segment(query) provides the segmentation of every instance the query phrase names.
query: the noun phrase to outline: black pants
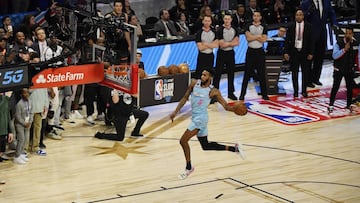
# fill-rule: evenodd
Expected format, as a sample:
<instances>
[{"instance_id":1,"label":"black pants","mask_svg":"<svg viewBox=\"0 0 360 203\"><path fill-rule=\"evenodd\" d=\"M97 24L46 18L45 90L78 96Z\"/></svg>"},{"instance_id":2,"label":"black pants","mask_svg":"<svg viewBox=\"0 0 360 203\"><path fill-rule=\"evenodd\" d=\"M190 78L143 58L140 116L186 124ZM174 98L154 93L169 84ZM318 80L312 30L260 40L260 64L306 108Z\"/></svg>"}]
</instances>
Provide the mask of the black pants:
<instances>
[{"instance_id":1,"label":"black pants","mask_svg":"<svg viewBox=\"0 0 360 203\"><path fill-rule=\"evenodd\" d=\"M221 78L224 69L224 65L226 68L228 79L228 95L233 94L235 90L234 85L235 60L234 51L235 50L224 51L220 49L219 49L217 53L216 66L214 79L213 83L214 87L218 88L219 90L219 86Z\"/></svg>"},{"instance_id":2,"label":"black pants","mask_svg":"<svg viewBox=\"0 0 360 203\"><path fill-rule=\"evenodd\" d=\"M114 122L115 127L116 131L116 134L112 133L98 133L97 138L104 139L112 140L121 141L124 139L125 135L126 127L129 117L128 115L124 116L125 115L116 115L113 122ZM132 134L139 134L142 126L148 117L149 113L145 111L137 109L134 109L133 112L134 117L138 120L132 132Z\"/></svg>"},{"instance_id":3,"label":"black pants","mask_svg":"<svg viewBox=\"0 0 360 203\"><path fill-rule=\"evenodd\" d=\"M221 151L226 150L225 145L218 144L217 142L208 142L207 136L203 137L198 137L198 141L199 141L203 150L216 150Z\"/></svg>"},{"instance_id":4,"label":"black pants","mask_svg":"<svg viewBox=\"0 0 360 203\"><path fill-rule=\"evenodd\" d=\"M267 97L267 88L265 76L265 53L263 49L261 48L258 49L248 48L246 54L246 60L245 71L244 75L243 80L240 97L238 98L243 101L246 94L248 83L250 79L251 73L255 72L252 70L256 69L259 79L261 91L261 94L263 98Z\"/></svg>"},{"instance_id":5,"label":"black pants","mask_svg":"<svg viewBox=\"0 0 360 203\"><path fill-rule=\"evenodd\" d=\"M97 105L98 116L99 114L105 113L106 103L109 92L110 91L108 87L103 86L96 84L87 84L86 86L85 84L84 97L84 102L86 106L86 108L87 116L91 116L94 112L94 101L96 101Z\"/></svg>"},{"instance_id":6,"label":"black pants","mask_svg":"<svg viewBox=\"0 0 360 203\"><path fill-rule=\"evenodd\" d=\"M199 52L198 55L197 60L197 64L196 68L195 77L193 78L200 79L201 77L202 71L206 68L213 68L214 60L214 55L213 53L207 54Z\"/></svg>"},{"instance_id":7,"label":"black pants","mask_svg":"<svg viewBox=\"0 0 360 203\"><path fill-rule=\"evenodd\" d=\"M309 66L310 62L307 59L305 54L296 50L295 52L295 49L293 53L291 56L291 62L292 80L293 84L294 94L298 94L299 89L298 80L299 67L301 64L302 76L302 93L306 93L307 83L308 85L309 79Z\"/></svg>"},{"instance_id":8,"label":"black pants","mask_svg":"<svg viewBox=\"0 0 360 203\"><path fill-rule=\"evenodd\" d=\"M5 152L6 150L7 141L8 137L7 135L0 135L0 152Z\"/></svg>"},{"instance_id":9,"label":"black pants","mask_svg":"<svg viewBox=\"0 0 360 203\"><path fill-rule=\"evenodd\" d=\"M316 41L314 42L315 46L314 54L312 63L312 67L310 63L310 75L311 77L309 82L318 82L320 78L322 69L323 61L325 52L326 42L327 44L326 37L326 30L324 30L321 34L320 38Z\"/></svg>"},{"instance_id":10,"label":"black pants","mask_svg":"<svg viewBox=\"0 0 360 203\"><path fill-rule=\"evenodd\" d=\"M349 73L345 74L340 71L334 71L333 77L334 79L332 88L330 96L330 101L329 105L332 106L333 106L335 101L336 95L339 89L342 78L344 77L345 79L347 91L347 107L351 107L350 106L352 102L352 95L353 83L353 79L351 73Z\"/></svg>"}]
</instances>

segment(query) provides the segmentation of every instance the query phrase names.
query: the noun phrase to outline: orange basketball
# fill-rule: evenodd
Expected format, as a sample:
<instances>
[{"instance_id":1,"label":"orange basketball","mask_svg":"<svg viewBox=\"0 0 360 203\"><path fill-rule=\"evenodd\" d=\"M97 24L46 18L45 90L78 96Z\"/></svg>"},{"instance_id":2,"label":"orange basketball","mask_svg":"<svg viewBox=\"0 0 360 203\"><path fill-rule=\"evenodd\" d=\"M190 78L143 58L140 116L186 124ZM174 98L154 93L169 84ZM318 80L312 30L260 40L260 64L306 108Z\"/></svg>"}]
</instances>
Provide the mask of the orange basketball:
<instances>
[{"instance_id":1,"label":"orange basketball","mask_svg":"<svg viewBox=\"0 0 360 203\"><path fill-rule=\"evenodd\" d=\"M234 109L234 113L237 115L243 116L247 114L247 108L245 104L246 103L241 102L237 102L236 104L235 102Z\"/></svg>"},{"instance_id":2,"label":"orange basketball","mask_svg":"<svg viewBox=\"0 0 360 203\"><path fill-rule=\"evenodd\" d=\"M181 74L185 73L189 73L189 68L188 64L184 63L180 63L182 64L179 64L178 68L179 66L179 73Z\"/></svg>"},{"instance_id":3,"label":"orange basketball","mask_svg":"<svg viewBox=\"0 0 360 203\"><path fill-rule=\"evenodd\" d=\"M139 68L138 70L139 76L140 79L144 79L146 76L144 69Z\"/></svg>"},{"instance_id":4,"label":"orange basketball","mask_svg":"<svg viewBox=\"0 0 360 203\"><path fill-rule=\"evenodd\" d=\"M165 76L169 74L169 69L165 66L160 66L158 69L158 75L161 76Z\"/></svg>"},{"instance_id":5,"label":"orange basketball","mask_svg":"<svg viewBox=\"0 0 360 203\"><path fill-rule=\"evenodd\" d=\"M168 67L169 70L169 74L174 75L179 73L179 71L178 66L177 66L173 64Z\"/></svg>"}]
</instances>

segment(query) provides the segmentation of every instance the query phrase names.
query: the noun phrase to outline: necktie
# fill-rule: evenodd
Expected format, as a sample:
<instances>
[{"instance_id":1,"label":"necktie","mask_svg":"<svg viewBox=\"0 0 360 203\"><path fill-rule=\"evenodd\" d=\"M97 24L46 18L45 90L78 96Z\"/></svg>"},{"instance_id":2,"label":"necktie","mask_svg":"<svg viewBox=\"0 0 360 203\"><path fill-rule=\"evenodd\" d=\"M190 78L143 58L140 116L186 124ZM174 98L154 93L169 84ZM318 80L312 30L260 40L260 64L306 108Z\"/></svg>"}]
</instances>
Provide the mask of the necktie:
<instances>
[{"instance_id":1,"label":"necktie","mask_svg":"<svg viewBox=\"0 0 360 203\"><path fill-rule=\"evenodd\" d=\"M169 27L168 22L165 23L166 27L167 30L170 35L173 35L173 33L172 33L170 28Z\"/></svg>"},{"instance_id":2,"label":"necktie","mask_svg":"<svg viewBox=\"0 0 360 203\"><path fill-rule=\"evenodd\" d=\"M321 19L322 15L321 8L320 9L320 4L319 0L316 0L316 5L317 11Z\"/></svg>"},{"instance_id":3,"label":"necktie","mask_svg":"<svg viewBox=\"0 0 360 203\"><path fill-rule=\"evenodd\" d=\"M297 40L301 40L301 25L302 24L298 23L298 29L297 36Z\"/></svg>"}]
</instances>

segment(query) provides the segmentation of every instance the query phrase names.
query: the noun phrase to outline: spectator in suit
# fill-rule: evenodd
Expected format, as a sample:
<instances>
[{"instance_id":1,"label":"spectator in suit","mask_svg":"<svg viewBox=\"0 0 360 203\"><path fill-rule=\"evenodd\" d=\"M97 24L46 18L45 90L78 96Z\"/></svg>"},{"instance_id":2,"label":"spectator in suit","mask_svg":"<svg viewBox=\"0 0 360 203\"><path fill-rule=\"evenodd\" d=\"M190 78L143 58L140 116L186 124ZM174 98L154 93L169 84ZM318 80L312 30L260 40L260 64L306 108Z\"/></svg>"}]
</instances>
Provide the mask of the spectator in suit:
<instances>
[{"instance_id":1,"label":"spectator in suit","mask_svg":"<svg viewBox=\"0 0 360 203\"><path fill-rule=\"evenodd\" d=\"M239 32L243 31L245 24L245 6L243 4L239 4L237 7L236 12L237 13L233 14L232 19L233 19L232 21L232 25L236 28L237 28Z\"/></svg>"},{"instance_id":2,"label":"spectator in suit","mask_svg":"<svg viewBox=\"0 0 360 203\"><path fill-rule=\"evenodd\" d=\"M245 22L247 23L251 23L253 20L253 15L255 11L260 11L262 10L258 7L257 2L256 0L249 0L249 5L246 9L245 14Z\"/></svg>"},{"instance_id":3,"label":"spectator in suit","mask_svg":"<svg viewBox=\"0 0 360 203\"><path fill-rule=\"evenodd\" d=\"M315 48L314 55L311 68L310 70L309 87L316 87L313 85L323 85L319 80L321 75L322 68L324 55L327 41L326 26L327 20L330 19L332 24L337 24L335 12L331 5L330 0L303 0L301 3L301 7L304 12L305 16L305 20L311 24L313 29L312 30L313 44L314 42Z\"/></svg>"},{"instance_id":4,"label":"spectator in suit","mask_svg":"<svg viewBox=\"0 0 360 203\"><path fill-rule=\"evenodd\" d=\"M168 10L166 9L161 9L159 16L160 19L155 23L154 27L154 31L157 32L163 33L166 38L170 38L178 35L174 22L171 19L170 21L170 16Z\"/></svg>"},{"instance_id":5,"label":"spectator in suit","mask_svg":"<svg viewBox=\"0 0 360 203\"><path fill-rule=\"evenodd\" d=\"M307 88L309 73L308 75L309 69L309 64L312 59L313 55L314 46L311 35L312 34L311 25L308 23L304 22L304 13L300 8L296 13L295 17L296 21L289 26L288 32L285 43L285 50L284 57L286 61L290 61L292 73L292 79L294 91L294 98L297 98L299 89L298 86L298 81L299 65L301 65L302 75L302 94L304 98L308 97L306 89Z\"/></svg>"}]
</instances>

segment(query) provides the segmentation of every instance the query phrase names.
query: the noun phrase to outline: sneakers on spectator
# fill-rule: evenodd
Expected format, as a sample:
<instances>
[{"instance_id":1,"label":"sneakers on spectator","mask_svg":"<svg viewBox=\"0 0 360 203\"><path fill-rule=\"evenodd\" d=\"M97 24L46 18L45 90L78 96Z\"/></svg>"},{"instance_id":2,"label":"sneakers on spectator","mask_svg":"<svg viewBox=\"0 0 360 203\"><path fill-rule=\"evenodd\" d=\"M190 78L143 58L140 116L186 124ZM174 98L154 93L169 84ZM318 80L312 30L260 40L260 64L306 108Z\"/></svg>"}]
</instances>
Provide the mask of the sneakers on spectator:
<instances>
[{"instance_id":1,"label":"sneakers on spectator","mask_svg":"<svg viewBox=\"0 0 360 203\"><path fill-rule=\"evenodd\" d=\"M234 101L237 101L237 97L233 94L229 94L228 97L230 99Z\"/></svg>"},{"instance_id":2,"label":"sneakers on spectator","mask_svg":"<svg viewBox=\"0 0 360 203\"><path fill-rule=\"evenodd\" d=\"M30 159L26 156L28 155L22 154L19 156L23 161L28 162L29 160Z\"/></svg>"},{"instance_id":3,"label":"sneakers on spectator","mask_svg":"<svg viewBox=\"0 0 360 203\"><path fill-rule=\"evenodd\" d=\"M6 160L5 161L10 159L9 155L8 157L7 154L4 153L1 157L2 160Z\"/></svg>"},{"instance_id":4,"label":"sneakers on spectator","mask_svg":"<svg viewBox=\"0 0 360 203\"><path fill-rule=\"evenodd\" d=\"M20 155L19 157L15 157L13 160L14 163L17 164L25 164L26 163L21 157Z\"/></svg>"},{"instance_id":5,"label":"sneakers on spectator","mask_svg":"<svg viewBox=\"0 0 360 203\"><path fill-rule=\"evenodd\" d=\"M194 170L194 168L193 166L190 170L186 169L185 170L184 172L179 174L178 177L179 179L183 180L187 178Z\"/></svg>"},{"instance_id":6,"label":"sneakers on spectator","mask_svg":"<svg viewBox=\"0 0 360 203\"><path fill-rule=\"evenodd\" d=\"M97 115L96 120L99 121L104 121L105 119L105 115L103 114L99 114L101 115Z\"/></svg>"},{"instance_id":7,"label":"sneakers on spectator","mask_svg":"<svg viewBox=\"0 0 360 203\"><path fill-rule=\"evenodd\" d=\"M87 119L88 124L93 125L95 125L95 123L92 116L88 116Z\"/></svg>"},{"instance_id":8,"label":"sneakers on spectator","mask_svg":"<svg viewBox=\"0 0 360 203\"><path fill-rule=\"evenodd\" d=\"M243 159L245 159L246 158L245 153L243 149L242 143L241 145L239 142L235 144L235 152L238 153L239 156Z\"/></svg>"},{"instance_id":9,"label":"sneakers on spectator","mask_svg":"<svg viewBox=\"0 0 360 203\"><path fill-rule=\"evenodd\" d=\"M50 130L52 131L46 134L47 136L48 137L55 140L60 140L63 138L54 130Z\"/></svg>"},{"instance_id":10,"label":"sneakers on spectator","mask_svg":"<svg viewBox=\"0 0 360 203\"><path fill-rule=\"evenodd\" d=\"M35 153L38 155L42 156L46 156L47 154L44 150L40 149Z\"/></svg>"}]
</instances>

